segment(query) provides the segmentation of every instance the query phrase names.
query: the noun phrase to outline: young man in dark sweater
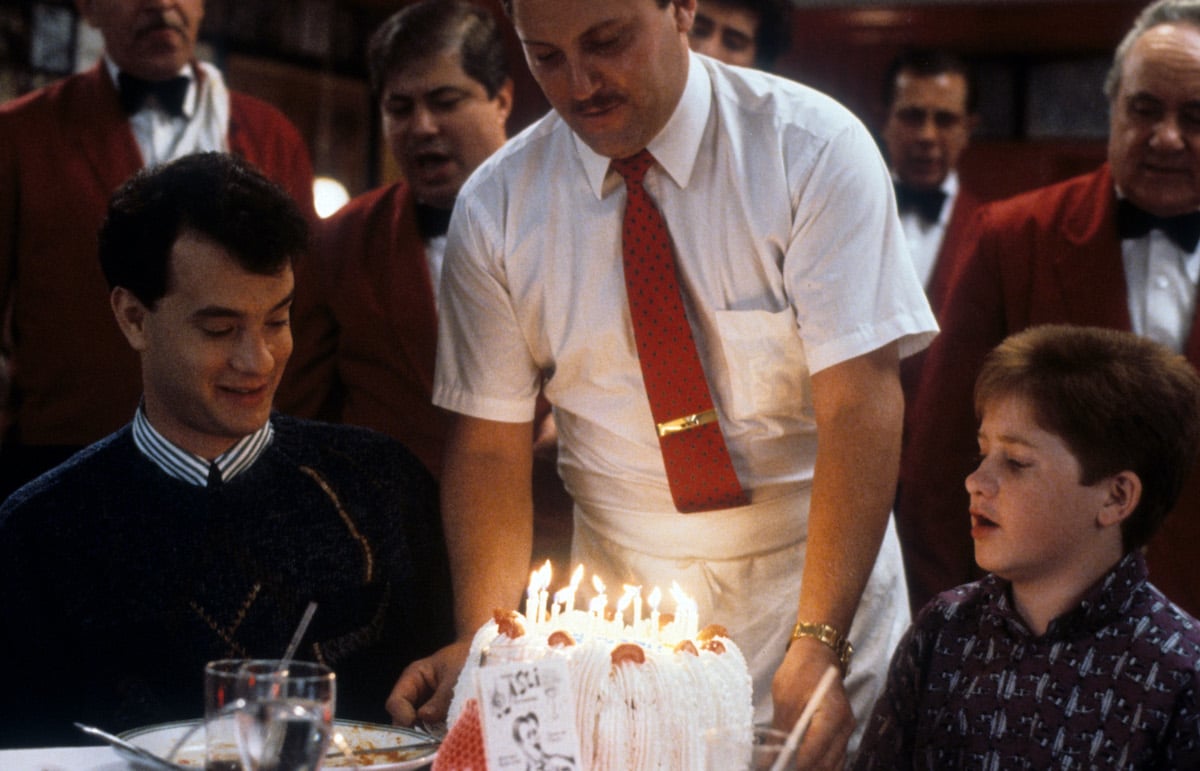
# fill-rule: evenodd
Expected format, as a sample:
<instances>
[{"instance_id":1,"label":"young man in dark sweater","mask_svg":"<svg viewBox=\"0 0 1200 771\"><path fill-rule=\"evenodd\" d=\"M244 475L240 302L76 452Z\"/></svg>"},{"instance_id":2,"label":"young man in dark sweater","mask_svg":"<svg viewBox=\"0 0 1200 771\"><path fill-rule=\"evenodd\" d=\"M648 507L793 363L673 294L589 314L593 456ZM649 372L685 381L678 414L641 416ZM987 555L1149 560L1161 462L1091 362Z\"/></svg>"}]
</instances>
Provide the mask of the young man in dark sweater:
<instances>
[{"instance_id":1,"label":"young man in dark sweater","mask_svg":"<svg viewBox=\"0 0 1200 771\"><path fill-rule=\"evenodd\" d=\"M452 601L434 483L424 467L396 441L368 430L295 420L271 413L273 396L292 347L289 314L293 293L292 261L306 249L306 221L285 192L233 156L213 153L191 156L137 175L114 194L100 238L100 255L117 323L142 362L143 397L132 423L12 494L0 511L0 658L9 668L0 691L0 746L63 744L85 740L71 722L94 723L115 732L148 723L200 716L204 662L225 657L281 656L309 601L319 604L297 657L327 662L338 673L338 716L385 721L384 700L404 665L450 640Z\"/></svg>"}]
</instances>

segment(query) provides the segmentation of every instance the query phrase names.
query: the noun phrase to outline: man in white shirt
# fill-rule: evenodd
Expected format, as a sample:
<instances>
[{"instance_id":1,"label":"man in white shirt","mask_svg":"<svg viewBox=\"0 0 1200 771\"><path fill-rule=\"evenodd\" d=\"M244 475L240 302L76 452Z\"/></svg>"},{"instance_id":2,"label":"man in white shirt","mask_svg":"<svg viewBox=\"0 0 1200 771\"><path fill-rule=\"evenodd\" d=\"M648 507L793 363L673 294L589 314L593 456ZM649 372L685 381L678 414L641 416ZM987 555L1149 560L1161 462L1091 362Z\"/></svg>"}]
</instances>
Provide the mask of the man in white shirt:
<instances>
[{"instance_id":1,"label":"man in white shirt","mask_svg":"<svg viewBox=\"0 0 1200 771\"><path fill-rule=\"evenodd\" d=\"M977 215L975 231L941 315L944 331L930 350L911 419L912 433L906 445L897 507L913 602L919 606L940 592L979 576L968 525L968 498L961 482L972 469L977 425L972 396L975 379L985 354L1009 335L1036 324L1065 323L1123 329L1150 337L1200 364L1200 327L1195 309L1200 268L1200 140L1200 5L1191 0L1167 0L1148 5L1118 48L1105 87L1110 104L1108 162L1088 174L983 207ZM1194 473L1175 507L1148 546L1147 560L1155 585L1190 614L1200 613L1200 566L1192 547L1200 533L1200 474Z\"/></svg>"},{"instance_id":2,"label":"man in white shirt","mask_svg":"<svg viewBox=\"0 0 1200 771\"><path fill-rule=\"evenodd\" d=\"M435 400L457 414L443 470L443 515L451 548L459 641L405 671L388 706L400 723L442 716L474 631L498 608L516 608L526 579L530 544L529 431L539 384L554 407L560 439L559 469L576 503L574 557L603 578L648 587L678 581L700 604L700 619L724 624L750 660L760 717L790 728L826 669L847 664L846 638L859 651L847 679L826 695L802 748L801 764L840 768L853 727L851 700L861 716L878 691L888 658L909 617L889 510L898 460L902 404L897 360L926 344L936 328L904 247L885 167L866 128L832 100L792 82L696 56L687 50L695 0L516 0L508 9L532 71L555 110L481 165L464 187L453 216L445 267ZM609 163L645 149L655 157L644 186L668 225L690 327L736 475L749 505L687 514L678 512L655 423L631 326L621 248L626 185Z\"/></svg>"}]
</instances>

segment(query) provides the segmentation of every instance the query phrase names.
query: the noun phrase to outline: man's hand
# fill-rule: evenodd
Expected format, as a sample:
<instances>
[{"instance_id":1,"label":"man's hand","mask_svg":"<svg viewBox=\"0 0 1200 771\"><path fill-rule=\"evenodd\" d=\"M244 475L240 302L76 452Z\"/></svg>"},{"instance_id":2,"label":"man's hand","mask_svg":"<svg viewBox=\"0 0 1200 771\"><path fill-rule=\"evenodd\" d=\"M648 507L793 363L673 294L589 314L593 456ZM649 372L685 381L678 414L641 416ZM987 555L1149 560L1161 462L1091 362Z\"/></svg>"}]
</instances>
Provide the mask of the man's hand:
<instances>
[{"instance_id":1,"label":"man's hand","mask_svg":"<svg viewBox=\"0 0 1200 771\"><path fill-rule=\"evenodd\" d=\"M773 680L774 728L789 733L802 713L811 695L830 666L840 667L837 657L827 645L815 639L800 638L792 643ZM830 769L839 771L845 767L848 742L855 726L855 720L841 678L837 677L827 690L812 718L796 756L796 767L804 769Z\"/></svg>"},{"instance_id":2,"label":"man's hand","mask_svg":"<svg viewBox=\"0 0 1200 771\"><path fill-rule=\"evenodd\" d=\"M453 688L464 665L470 646L469 640L450 644L426 658L415 661L405 668L387 700L386 707L395 724L410 726L418 719L427 722L445 721L453 692Z\"/></svg>"}]
</instances>

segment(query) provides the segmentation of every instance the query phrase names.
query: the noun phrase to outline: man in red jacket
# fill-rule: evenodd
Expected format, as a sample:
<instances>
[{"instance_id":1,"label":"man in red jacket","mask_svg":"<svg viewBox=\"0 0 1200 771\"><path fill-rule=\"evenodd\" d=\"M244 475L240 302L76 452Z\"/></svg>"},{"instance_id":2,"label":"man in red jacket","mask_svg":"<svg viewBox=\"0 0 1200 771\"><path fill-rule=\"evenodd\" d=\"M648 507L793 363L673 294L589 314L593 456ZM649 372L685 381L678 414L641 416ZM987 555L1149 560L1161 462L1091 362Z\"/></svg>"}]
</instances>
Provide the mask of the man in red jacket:
<instances>
[{"instance_id":1,"label":"man in red jacket","mask_svg":"<svg viewBox=\"0 0 1200 771\"><path fill-rule=\"evenodd\" d=\"M884 101L887 113L880 133L897 190L898 208L915 264L935 314L940 313L955 265L955 252L967 235L968 225L981 201L963 186L956 169L978 123L976 82L966 63L950 53L931 50L913 50L900 55L889 65L884 82Z\"/></svg>"},{"instance_id":2,"label":"man in red jacket","mask_svg":"<svg viewBox=\"0 0 1200 771\"><path fill-rule=\"evenodd\" d=\"M1162 0L1145 9L1118 48L1106 85L1111 117L1107 163L1092 173L983 207L977 219L974 246L960 270L940 315L942 332L931 347L901 467L899 513L912 601L917 608L937 593L981 575L973 562L965 480L977 456L972 386L985 354L1008 335L1038 323L1068 323L1130 330L1161 342L1200 366L1200 331L1197 326L1196 292L1200 271L1200 109L1200 6L1178 0ZM1200 564L1193 555L1200 532L1200 474L1194 471L1173 511L1149 545L1147 557L1152 581L1169 597L1193 615L1200 611ZM1015 462L1010 473L1022 473Z\"/></svg>"},{"instance_id":3,"label":"man in red jacket","mask_svg":"<svg viewBox=\"0 0 1200 771\"><path fill-rule=\"evenodd\" d=\"M138 362L113 323L106 286L97 261L96 236L111 192L139 169L200 150L228 151L242 156L286 188L306 212L312 212L312 172L307 149L298 133L279 111L258 100L228 90L218 70L193 58L204 0L173 0L151 4L134 0L76 0L80 13L105 38L105 57L92 68L0 106L0 317L9 320L0 343L11 377L10 395L0 407L0 424L8 424L0 446L0 499L24 482L128 422L139 401Z\"/></svg>"},{"instance_id":4,"label":"man in red jacket","mask_svg":"<svg viewBox=\"0 0 1200 771\"><path fill-rule=\"evenodd\" d=\"M382 131L404 179L358 196L317 228L312 260L298 268L297 297L292 314L295 348L276 402L281 410L303 416L369 427L399 439L438 476L448 418L431 400L437 333L437 291L447 227L458 190L471 172L506 141L506 121L511 111L513 86L507 72L504 44L495 18L486 10L463 0L424 0L393 14L372 36L367 55L370 86L381 111Z\"/></svg>"},{"instance_id":5,"label":"man in red jacket","mask_svg":"<svg viewBox=\"0 0 1200 771\"><path fill-rule=\"evenodd\" d=\"M896 189L897 205L913 262L935 315L940 321L951 279L966 253L971 222L982 201L962 185L957 166L979 121L977 83L965 60L940 50L912 50L901 53L889 64L883 83L883 102L886 112L880 133ZM927 349L901 361L901 381L906 403L905 442L912 435L912 413L922 378ZM908 536L915 531L902 520L907 512L896 511L902 552L910 551Z\"/></svg>"}]
</instances>

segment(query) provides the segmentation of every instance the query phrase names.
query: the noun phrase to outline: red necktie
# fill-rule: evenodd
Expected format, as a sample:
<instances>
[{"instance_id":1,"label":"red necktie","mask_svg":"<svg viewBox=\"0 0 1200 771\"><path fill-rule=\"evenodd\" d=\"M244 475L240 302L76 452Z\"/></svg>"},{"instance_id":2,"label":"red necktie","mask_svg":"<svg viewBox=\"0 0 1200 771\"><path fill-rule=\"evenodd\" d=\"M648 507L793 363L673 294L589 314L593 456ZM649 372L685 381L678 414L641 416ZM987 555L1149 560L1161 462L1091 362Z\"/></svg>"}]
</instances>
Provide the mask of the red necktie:
<instances>
[{"instance_id":1,"label":"red necktie","mask_svg":"<svg viewBox=\"0 0 1200 771\"><path fill-rule=\"evenodd\" d=\"M655 158L645 149L632 157L612 161L612 167L626 180L627 200L623 225L624 273L637 350L652 414L656 425L670 489L677 510L686 513L733 507L748 502L732 465L686 315L684 310L670 236L662 215L643 187L642 180Z\"/></svg>"}]
</instances>

